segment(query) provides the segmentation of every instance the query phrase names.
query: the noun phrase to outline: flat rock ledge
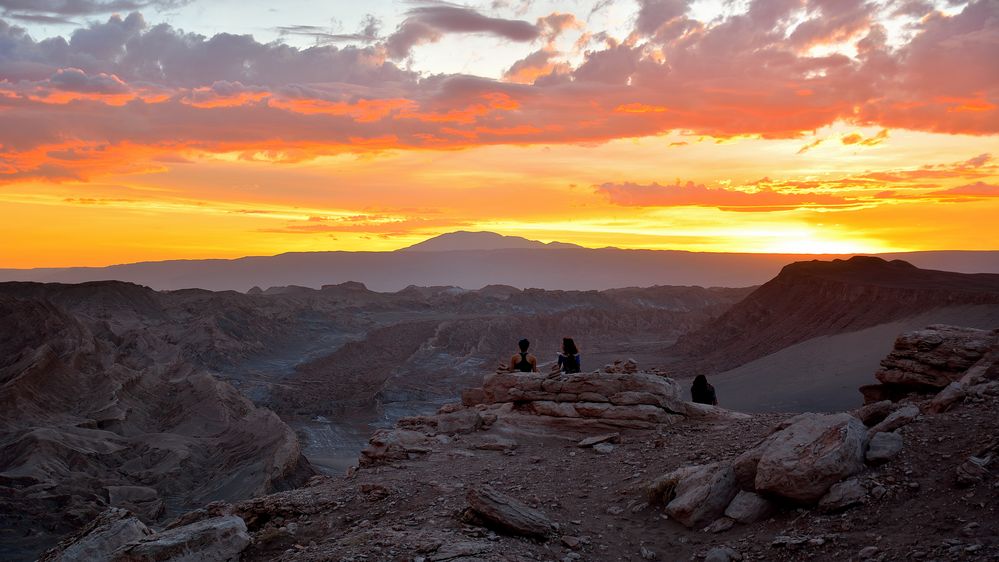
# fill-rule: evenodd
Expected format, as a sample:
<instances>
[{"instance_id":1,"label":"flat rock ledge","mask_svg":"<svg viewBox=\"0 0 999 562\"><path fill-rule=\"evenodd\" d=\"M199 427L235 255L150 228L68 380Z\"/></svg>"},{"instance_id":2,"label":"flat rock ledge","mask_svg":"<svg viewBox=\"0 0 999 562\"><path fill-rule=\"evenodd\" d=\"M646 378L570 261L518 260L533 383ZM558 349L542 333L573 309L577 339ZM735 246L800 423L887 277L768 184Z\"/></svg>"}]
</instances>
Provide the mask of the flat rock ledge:
<instances>
[{"instance_id":1,"label":"flat rock ledge","mask_svg":"<svg viewBox=\"0 0 999 562\"><path fill-rule=\"evenodd\" d=\"M377 432L362 452L359 464L366 466L407 459L431 451L435 440L488 430L499 421L508 426L523 427L544 427L557 431L597 434L626 429L650 429L688 419L725 422L749 419L748 415L708 405L690 403L682 399L683 390L677 382L661 375L641 372L602 372L546 375L538 373L500 372L485 376L482 387L463 390L461 403L445 405L434 415L403 418L397 422L396 428Z\"/></svg>"}]
</instances>

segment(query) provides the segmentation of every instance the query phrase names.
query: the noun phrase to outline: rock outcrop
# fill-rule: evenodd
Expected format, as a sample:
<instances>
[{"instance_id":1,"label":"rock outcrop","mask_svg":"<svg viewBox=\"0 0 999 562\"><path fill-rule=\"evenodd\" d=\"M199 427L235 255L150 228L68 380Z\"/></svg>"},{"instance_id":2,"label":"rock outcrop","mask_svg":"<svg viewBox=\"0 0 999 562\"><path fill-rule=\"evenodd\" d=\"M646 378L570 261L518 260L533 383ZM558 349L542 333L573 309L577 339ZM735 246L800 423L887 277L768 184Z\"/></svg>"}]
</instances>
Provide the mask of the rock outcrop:
<instances>
[{"instance_id":1,"label":"rock outcrop","mask_svg":"<svg viewBox=\"0 0 999 562\"><path fill-rule=\"evenodd\" d=\"M999 346L999 330L989 331L943 325L933 325L925 329L906 333L897 338L893 351L881 362L882 368L875 375L882 384L914 390L937 391L962 378L965 373Z\"/></svg>"},{"instance_id":2,"label":"rock outcrop","mask_svg":"<svg viewBox=\"0 0 999 562\"><path fill-rule=\"evenodd\" d=\"M846 413L826 415L806 414L797 417L785 428L773 434L756 447L745 452L734 462L741 486L746 487L751 481L753 490L800 503L813 503L826 494L832 485L863 470L865 449L867 445L867 428L856 418Z\"/></svg>"},{"instance_id":3,"label":"rock outcrop","mask_svg":"<svg viewBox=\"0 0 999 562\"><path fill-rule=\"evenodd\" d=\"M607 454L614 446L599 443L617 436L607 437L609 431L628 429L650 429L688 419L722 422L746 420L748 415L712 406L690 403L682 400L680 386L672 379L656 374L637 372L602 372L548 375L502 371L485 376L482 387L463 390L461 403L444 405L436 415L401 418L394 429L376 431L361 454L360 465L367 466L412 458L430 451L434 436L452 436L486 430L499 422L505 426L526 427L546 427L554 431L581 432L592 434L581 444Z\"/></svg>"},{"instance_id":4,"label":"rock outcrop","mask_svg":"<svg viewBox=\"0 0 999 562\"><path fill-rule=\"evenodd\" d=\"M251 543L243 518L231 515L202 519L195 522L154 533L128 511L117 508L112 508L102 514L91 524L65 539L55 548L47 552L40 558L40 562L87 562L96 561L119 562L154 561L213 562L239 561L241 552Z\"/></svg>"}]
</instances>

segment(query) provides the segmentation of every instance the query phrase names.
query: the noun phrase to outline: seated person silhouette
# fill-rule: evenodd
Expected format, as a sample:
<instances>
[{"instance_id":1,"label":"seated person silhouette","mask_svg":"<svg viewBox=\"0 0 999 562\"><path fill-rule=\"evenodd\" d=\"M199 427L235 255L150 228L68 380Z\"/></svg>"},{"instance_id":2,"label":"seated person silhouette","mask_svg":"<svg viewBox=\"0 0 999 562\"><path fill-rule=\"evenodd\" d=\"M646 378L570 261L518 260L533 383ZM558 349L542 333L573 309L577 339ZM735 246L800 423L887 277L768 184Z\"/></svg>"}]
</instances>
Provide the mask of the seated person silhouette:
<instances>
[{"instance_id":1,"label":"seated person silhouette","mask_svg":"<svg viewBox=\"0 0 999 562\"><path fill-rule=\"evenodd\" d=\"M572 338L564 338L562 344L562 349L557 358L557 364L559 369L565 374L578 373L581 371L581 365L579 351Z\"/></svg>"},{"instance_id":2,"label":"seated person silhouette","mask_svg":"<svg viewBox=\"0 0 999 562\"><path fill-rule=\"evenodd\" d=\"M522 339L517 343L520 349L519 353L512 356L510 360L510 368L512 371L527 372L537 372L537 359L527 351L530 345L529 339Z\"/></svg>"},{"instance_id":3,"label":"seated person silhouette","mask_svg":"<svg viewBox=\"0 0 999 562\"><path fill-rule=\"evenodd\" d=\"M695 378L691 388L691 402L712 405L717 405L718 403L714 387L708 383L705 375L699 375Z\"/></svg>"}]
</instances>

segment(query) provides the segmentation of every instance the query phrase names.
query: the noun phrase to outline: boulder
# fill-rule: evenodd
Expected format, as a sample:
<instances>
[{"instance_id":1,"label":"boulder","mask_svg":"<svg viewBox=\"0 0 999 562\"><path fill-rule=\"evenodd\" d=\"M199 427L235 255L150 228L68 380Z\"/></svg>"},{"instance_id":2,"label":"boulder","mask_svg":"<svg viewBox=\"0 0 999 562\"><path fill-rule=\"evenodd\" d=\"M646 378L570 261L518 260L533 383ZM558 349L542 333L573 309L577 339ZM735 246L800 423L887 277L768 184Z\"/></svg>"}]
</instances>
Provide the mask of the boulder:
<instances>
[{"instance_id":1,"label":"boulder","mask_svg":"<svg viewBox=\"0 0 999 562\"><path fill-rule=\"evenodd\" d=\"M600 443L607 442L618 442L621 433L615 432L613 433L608 433L586 438L580 441L576 446L583 448L591 447Z\"/></svg>"},{"instance_id":2,"label":"boulder","mask_svg":"<svg viewBox=\"0 0 999 562\"><path fill-rule=\"evenodd\" d=\"M481 521L484 525L511 534L539 538L544 538L551 534L554 528L552 521L540 511L534 509L507 495L502 494L489 486L485 485L477 487L470 487L466 495L466 499L473 518Z\"/></svg>"},{"instance_id":3,"label":"boulder","mask_svg":"<svg viewBox=\"0 0 999 562\"><path fill-rule=\"evenodd\" d=\"M611 443L605 442L604 443L600 443L594 446L593 449L597 453L606 455L612 453L615 448Z\"/></svg>"},{"instance_id":4,"label":"boulder","mask_svg":"<svg viewBox=\"0 0 999 562\"><path fill-rule=\"evenodd\" d=\"M967 393L963 384L959 382L952 382L935 396L926 407L926 410L931 413L941 413L950 409L956 404L964 399Z\"/></svg>"},{"instance_id":5,"label":"boulder","mask_svg":"<svg viewBox=\"0 0 999 562\"><path fill-rule=\"evenodd\" d=\"M841 511L861 504L866 500L867 492L857 479L852 478L850 479L833 485L827 494L821 498L818 505L820 510L827 512L832 512Z\"/></svg>"},{"instance_id":6,"label":"boulder","mask_svg":"<svg viewBox=\"0 0 999 562\"><path fill-rule=\"evenodd\" d=\"M716 463L710 465L681 468L665 477L665 482L674 482L670 500L666 505L667 515L689 528L700 528L720 518L738 492L733 469L731 464Z\"/></svg>"},{"instance_id":7,"label":"boulder","mask_svg":"<svg viewBox=\"0 0 999 562\"><path fill-rule=\"evenodd\" d=\"M735 525L735 521L728 517L724 516L717 519L707 526L702 529L703 532L715 534L725 532L731 529Z\"/></svg>"},{"instance_id":8,"label":"boulder","mask_svg":"<svg viewBox=\"0 0 999 562\"><path fill-rule=\"evenodd\" d=\"M124 545L152 534L151 530L137 518L125 509L111 508L106 510L90 523L64 539L54 548L45 553L39 558L39 562L85 562L110 559L112 553Z\"/></svg>"},{"instance_id":9,"label":"boulder","mask_svg":"<svg viewBox=\"0 0 999 562\"><path fill-rule=\"evenodd\" d=\"M167 530L129 543L114 552L111 559L116 562L153 561L194 562L236 561L240 559L241 552L251 543L244 520L236 515L228 515L204 520L188 525Z\"/></svg>"},{"instance_id":10,"label":"boulder","mask_svg":"<svg viewBox=\"0 0 999 562\"><path fill-rule=\"evenodd\" d=\"M865 457L868 464L877 465L888 462L900 453L903 448L903 439L901 435L895 432L881 432L876 434L870 439L868 449Z\"/></svg>"},{"instance_id":11,"label":"boulder","mask_svg":"<svg viewBox=\"0 0 999 562\"><path fill-rule=\"evenodd\" d=\"M725 516L739 523L745 524L749 524L766 519L772 515L776 509L774 504L769 500L755 493L741 490L730 503L724 512Z\"/></svg>"},{"instance_id":12,"label":"boulder","mask_svg":"<svg viewBox=\"0 0 999 562\"><path fill-rule=\"evenodd\" d=\"M726 546L722 546L720 547L715 547L708 551L708 552L704 559L704 562L735 562L740 561L744 558L738 551Z\"/></svg>"},{"instance_id":13,"label":"boulder","mask_svg":"<svg viewBox=\"0 0 999 562\"><path fill-rule=\"evenodd\" d=\"M738 456L733 463L733 468L737 484L741 490L750 492L755 491L755 483L757 468L760 459L765 448L763 445L769 441L765 440L764 442L749 449Z\"/></svg>"},{"instance_id":14,"label":"boulder","mask_svg":"<svg viewBox=\"0 0 999 562\"><path fill-rule=\"evenodd\" d=\"M917 406L909 404L893 412L881 422L869 429L868 434L872 436L880 432L891 432L914 421L919 417L921 412Z\"/></svg>"},{"instance_id":15,"label":"boulder","mask_svg":"<svg viewBox=\"0 0 999 562\"><path fill-rule=\"evenodd\" d=\"M854 415L863 422L866 426L871 427L879 423L892 413L896 407L892 401L888 400L880 400L866 405L854 411Z\"/></svg>"},{"instance_id":16,"label":"boulder","mask_svg":"<svg viewBox=\"0 0 999 562\"><path fill-rule=\"evenodd\" d=\"M785 429L771 436L761 445L763 449L756 467L755 488L757 492L764 492L798 502L809 503L819 500L836 482L860 472L864 467L864 454L867 443L866 428L859 419L845 413L827 415L813 414L798 417L796 422Z\"/></svg>"}]
</instances>

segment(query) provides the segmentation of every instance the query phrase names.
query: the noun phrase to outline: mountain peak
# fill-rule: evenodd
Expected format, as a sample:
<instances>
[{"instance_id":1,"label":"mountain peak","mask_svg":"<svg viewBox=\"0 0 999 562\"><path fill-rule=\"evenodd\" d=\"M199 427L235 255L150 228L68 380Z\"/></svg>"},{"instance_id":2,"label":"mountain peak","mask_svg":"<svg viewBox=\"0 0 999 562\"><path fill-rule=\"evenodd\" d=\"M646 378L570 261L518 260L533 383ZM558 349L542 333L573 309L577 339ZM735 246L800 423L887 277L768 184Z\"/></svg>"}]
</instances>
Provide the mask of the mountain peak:
<instances>
[{"instance_id":1,"label":"mountain peak","mask_svg":"<svg viewBox=\"0 0 999 562\"><path fill-rule=\"evenodd\" d=\"M486 231L457 231L440 235L408 247L397 250L403 252L472 251L482 251L506 249L553 249L582 248L578 245L559 242L546 243L517 236L508 236Z\"/></svg>"}]
</instances>

